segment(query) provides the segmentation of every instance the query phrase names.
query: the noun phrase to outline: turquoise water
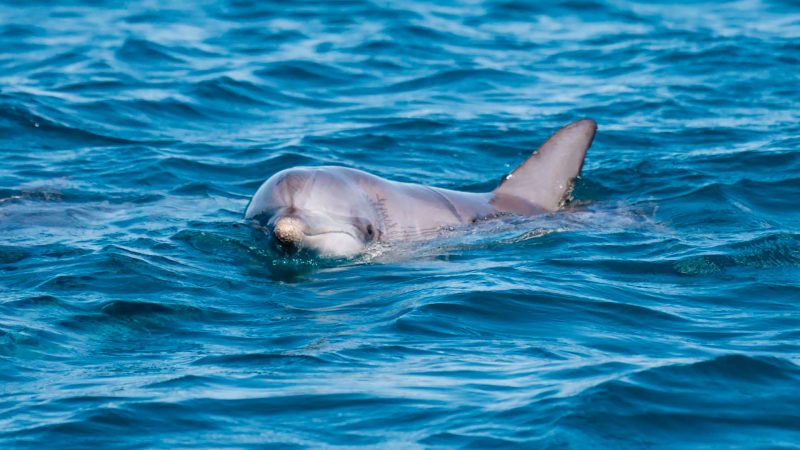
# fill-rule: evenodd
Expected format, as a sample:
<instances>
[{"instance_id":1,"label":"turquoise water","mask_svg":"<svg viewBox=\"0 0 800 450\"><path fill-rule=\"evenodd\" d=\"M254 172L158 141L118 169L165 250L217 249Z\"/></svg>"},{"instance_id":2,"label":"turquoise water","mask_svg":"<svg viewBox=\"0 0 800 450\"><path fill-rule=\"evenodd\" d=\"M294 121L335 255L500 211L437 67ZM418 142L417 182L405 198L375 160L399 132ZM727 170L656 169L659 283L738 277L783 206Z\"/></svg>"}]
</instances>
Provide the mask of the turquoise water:
<instances>
[{"instance_id":1,"label":"turquoise water","mask_svg":"<svg viewBox=\"0 0 800 450\"><path fill-rule=\"evenodd\" d=\"M238 1L124 3L77 0L50 6L5 1L0 8L0 446L5 448L296 447L354 446L409 448L643 448L708 447L798 448L800 427L800 6L792 1L678 2L561 1L557 2L306 2L294 4ZM592 117L600 127L569 210L370 253L342 264L279 258L257 245L242 217L250 196L269 175L291 166L334 164L362 169L388 178L469 191L488 191L555 129L579 117Z\"/></svg>"}]
</instances>

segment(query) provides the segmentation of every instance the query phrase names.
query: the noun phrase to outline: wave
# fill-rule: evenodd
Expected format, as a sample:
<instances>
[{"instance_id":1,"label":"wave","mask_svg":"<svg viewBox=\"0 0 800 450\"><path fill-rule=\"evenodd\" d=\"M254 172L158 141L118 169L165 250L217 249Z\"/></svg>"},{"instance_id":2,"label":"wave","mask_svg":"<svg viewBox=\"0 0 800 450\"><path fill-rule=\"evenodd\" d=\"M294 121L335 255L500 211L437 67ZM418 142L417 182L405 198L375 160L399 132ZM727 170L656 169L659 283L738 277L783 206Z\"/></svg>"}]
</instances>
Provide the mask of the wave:
<instances>
[{"instance_id":1,"label":"wave","mask_svg":"<svg viewBox=\"0 0 800 450\"><path fill-rule=\"evenodd\" d=\"M739 268L765 269L800 266L800 235L779 233L757 238L747 241L728 244L718 247L708 254L688 257L682 259L675 263L675 268L679 273L687 275L706 275Z\"/></svg>"},{"instance_id":2,"label":"wave","mask_svg":"<svg viewBox=\"0 0 800 450\"><path fill-rule=\"evenodd\" d=\"M6 135L10 145L17 147L22 146L26 148L32 147L46 148L61 147L73 145L96 145L133 144L135 141L100 134L54 121L37 114L26 108L12 103L3 102L7 104L0 103L0 128Z\"/></svg>"},{"instance_id":3,"label":"wave","mask_svg":"<svg viewBox=\"0 0 800 450\"><path fill-rule=\"evenodd\" d=\"M781 441L795 435L799 411L791 409L777 410L769 406L775 402L793 402L797 396L793 387L800 373L796 365L777 358L728 355L684 365L669 365L650 369L634 374L627 380L616 380L603 383L582 393L575 399L574 412L564 415L558 425L581 430L580 435L599 435L604 446L635 442L640 445L656 445L666 439L678 439L692 445L702 445L726 443L733 445L747 435L749 444L767 445L774 439ZM748 429L768 433L771 437L758 433L754 437L740 428L746 424ZM697 434L692 432L697 427L702 427L707 433Z\"/></svg>"}]
</instances>

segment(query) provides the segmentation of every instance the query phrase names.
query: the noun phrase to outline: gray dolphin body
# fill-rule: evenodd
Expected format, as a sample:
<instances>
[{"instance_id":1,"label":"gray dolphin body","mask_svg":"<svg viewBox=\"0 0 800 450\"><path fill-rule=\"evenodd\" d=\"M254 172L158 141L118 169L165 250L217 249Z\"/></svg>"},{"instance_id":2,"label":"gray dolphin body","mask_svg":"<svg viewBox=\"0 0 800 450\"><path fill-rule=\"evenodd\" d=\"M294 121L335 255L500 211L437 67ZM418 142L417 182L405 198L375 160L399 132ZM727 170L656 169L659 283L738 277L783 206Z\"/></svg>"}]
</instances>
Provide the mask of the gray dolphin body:
<instances>
[{"instance_id":1,"label":"gray dolphin body","mask_svg":"<svg viewBox=\"0 0 800 450\"><path fill-rule=\"evenodd\" d=\"M596 123L585 118L559 130L508 176L494 191L486 193L469 193L389 180L359 170L332 166L291 168L277 173L264 182L250 202L244 215L279 248L287 252L308 249L323 257L348 257L362 253L372 242L388 243L436 237L442 230L470 224L504 214L531 215L558 210L569 195L574 178L579 175L585 155L595 135Z\"/></svg>"}]
</instances>

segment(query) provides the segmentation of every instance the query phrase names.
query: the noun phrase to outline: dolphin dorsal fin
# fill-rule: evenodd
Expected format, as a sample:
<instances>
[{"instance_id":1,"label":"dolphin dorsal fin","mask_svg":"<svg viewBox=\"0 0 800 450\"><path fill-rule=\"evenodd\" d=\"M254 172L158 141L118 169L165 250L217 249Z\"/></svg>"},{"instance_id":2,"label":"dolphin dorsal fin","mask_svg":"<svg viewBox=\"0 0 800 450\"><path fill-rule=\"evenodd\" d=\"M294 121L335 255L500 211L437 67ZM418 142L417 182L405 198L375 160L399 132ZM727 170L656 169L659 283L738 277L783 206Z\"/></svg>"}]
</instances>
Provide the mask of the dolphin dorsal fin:
<instances>
[{"instance_id":1,"label":"dolphin dorsal fin","mask_svg":"<svg viewBox=\"0 0 800 450\"><path fill-rule=\"evenodd\" d=\"M562 128L555 133L507 177L493 193L492 204L500 211L527 215L559 209L570 192L574 178L579 175L585 155L593 140L597 126L592 119L584 119L572 123Z\"/></svg>"}]
</instances>

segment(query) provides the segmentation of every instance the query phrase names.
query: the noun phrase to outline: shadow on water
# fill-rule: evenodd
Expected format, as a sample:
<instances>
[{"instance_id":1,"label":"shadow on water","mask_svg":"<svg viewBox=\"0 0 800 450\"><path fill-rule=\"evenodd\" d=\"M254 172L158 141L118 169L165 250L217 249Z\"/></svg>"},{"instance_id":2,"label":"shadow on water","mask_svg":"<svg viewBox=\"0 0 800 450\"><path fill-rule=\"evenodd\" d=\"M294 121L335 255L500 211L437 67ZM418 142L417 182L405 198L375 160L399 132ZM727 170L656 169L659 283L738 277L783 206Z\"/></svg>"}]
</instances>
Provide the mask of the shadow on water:
<instances>
[{"instance_id":1,"label":"shadow on water","mask_svg":"<svg viewBox=\"0 0 800 450\"><path fill-rule=\"evenodd\" d=\"M306 276L322 268L335 266L339 261L321 259L309 254L286 255L274 247L260 232L244 222L234 222L230 223L194 224L198 228L182 230L171 237L186 246L190 253L187 258L202 260L209 258L249 277L262 278L282 282L300 282L306 280Z\"/></svg>"}]
</instances>

